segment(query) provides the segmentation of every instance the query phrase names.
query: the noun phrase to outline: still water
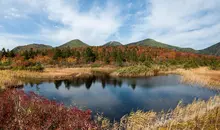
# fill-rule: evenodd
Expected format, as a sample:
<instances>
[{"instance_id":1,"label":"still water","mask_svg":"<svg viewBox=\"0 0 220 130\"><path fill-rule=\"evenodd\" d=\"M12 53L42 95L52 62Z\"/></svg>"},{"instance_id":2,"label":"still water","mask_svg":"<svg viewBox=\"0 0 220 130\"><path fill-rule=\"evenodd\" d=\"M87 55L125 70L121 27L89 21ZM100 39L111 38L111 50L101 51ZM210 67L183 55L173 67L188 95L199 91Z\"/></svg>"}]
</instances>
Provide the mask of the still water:
<instances>
[{"instance_id":1,"label":"still water","mask_svg":"<svg viewBox=\"0 0 220 130\"><path fill-rule=\"evenodd\" d=\"M106 76L95 76L91 78L87 79L79 79L59 81L51 82L31 83L27 83L22 89L27 93L33 91L38 94L52 100L56 100L57 102L61 102L68 106L76 106L82 109L91 109L94 115L96 113L101 113L112 120L118 120L124 115L136 110L139 109L146 111L151 110L157 111L166 110L164 111L174 108L181 99L184 104L189 104L195 99L202 99L206 100L218 93L216 91L205 88L200 87L196 85L192 86L185 84L181 83L180 80L181 77L177 75L170 75L166 76L160 76L144 78L113 78Z\"/></svg>"}]
</instances>

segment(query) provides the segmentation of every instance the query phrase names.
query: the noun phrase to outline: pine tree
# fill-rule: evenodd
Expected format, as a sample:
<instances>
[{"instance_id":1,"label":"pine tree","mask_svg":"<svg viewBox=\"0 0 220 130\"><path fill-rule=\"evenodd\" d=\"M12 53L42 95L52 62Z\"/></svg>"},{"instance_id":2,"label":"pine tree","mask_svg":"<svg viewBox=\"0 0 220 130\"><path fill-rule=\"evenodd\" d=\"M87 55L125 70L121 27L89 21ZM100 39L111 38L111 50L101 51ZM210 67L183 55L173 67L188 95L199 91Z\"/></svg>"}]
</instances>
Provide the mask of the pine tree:
<instances>
[{"instance_id":1,"label":"pine tree","mask_svg":"<svg viewBox=\"0 0 220 130\"><path fill-rule=\"evenodd\" d=\"M87 49L86 47L85 54L85 59L87 63L90 62L95 62L96 58L96 57L92 49L88 47Z\"/></svg>"},{"instance_id":2,"label":"pine tree","mask_svg":"<svg viewBox=\"0 0 220 130\"><path fill-rule=\"evenodd\" d=\"M142 53L139 58L139 61L143 63L144 61L145 63L146 58L144 53Z\"/></svg>"},{"instance_id":3,"label":"pine tree","mask_svg":"<svg viewBox=\"0 0 220 130\"><path fill-rule=\"evenodd\" d=\"M62 51L58 48L55 49L55 55L54 53L53 59L56 60L60 57L62 57Z\"/></svg>"}]
</instances>

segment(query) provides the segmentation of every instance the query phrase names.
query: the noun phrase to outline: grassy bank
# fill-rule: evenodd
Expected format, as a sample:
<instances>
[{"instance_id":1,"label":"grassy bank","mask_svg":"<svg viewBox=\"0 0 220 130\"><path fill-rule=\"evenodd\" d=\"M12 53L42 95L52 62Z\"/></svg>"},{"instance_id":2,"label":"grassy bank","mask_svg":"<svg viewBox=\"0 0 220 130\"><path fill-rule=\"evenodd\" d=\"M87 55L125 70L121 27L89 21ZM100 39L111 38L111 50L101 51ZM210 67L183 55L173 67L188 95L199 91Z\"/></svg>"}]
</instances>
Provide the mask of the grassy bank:
<instances>
[{"instance_id":1,"label":"grassy bank","mask_svg":"<svg viewBox=\"0 0 220 130\"><path fill-rule=\"evenodd\" d=\"M210 70L209 68L205 67L199 67L201 68L189 69L188 70L182 69L178 69L173 71L173 73L176 73L182 75L182 82L190 84L198 84L204 87L207 87L213 89L220 89L220 70ZM172 73L171 71L170 73Z\"/></svg>"},{"instance_id":2,"label":"grassy bank","mask_svg":"<svg viewBox=\"0 0 220 130\"><path fill-rule=\"evenodd\" d=\"M133 130L154 129L165 130L169 130L174 129L172 130L180 129L178 130L185 129L202 129L211 130L216 129L216 130L220 128L220 99L219 95L209 99L207 102L203 101L195 101L191 104L184 106L180 103L178 105L175 109L168 112L159 112L159 113L151 111L147 112L140 111L130 113L129 115L123 117L120 122L116 122L112 124L111 124L109 120L105 118L99 118L99 122L101 125L103 130L104 129L112 129L116 130L120 129Z\"/></svg>"},{"instance_id":3,"label":"grassy bank","mask_svg":"<svg viewBox=\"0 0 220 130\"><path fill-rule=\"evenodd\" d=\"M93 76L93 72L95 71L106 72L104 73L109 73L115 70L115 68L111 68L108 67L104 68L46 68L44 71L40 72L33 71L17 70L0 70L0 76L1 74L0 83L0 87L2 88L11 87L15 86L14 87L22 85L22 78L32 79L47 80L54 80L67 79L83 77L88 77Z\"/></svg>"},{"instance_id":4,"label":"grassy bank","mask_svg":"<svg viewBox=\"0 0 220 130\"><path fill-rule=\"evenodd\" d=\"M184 69L183 67L179 66L168 66L170 67L165 66L161 66L157 65L149 67L141 65L137 65L139 66L123 67L118 69L112 73L111 72L111 76L126 77L142 77L159 75L170 74L178 74L182 76L182 82L190 84L198 84L202 86L214 89L220 89L220 70L212 70L208 67L202 67L190 69Z\"/></svg>"}]
</instances>

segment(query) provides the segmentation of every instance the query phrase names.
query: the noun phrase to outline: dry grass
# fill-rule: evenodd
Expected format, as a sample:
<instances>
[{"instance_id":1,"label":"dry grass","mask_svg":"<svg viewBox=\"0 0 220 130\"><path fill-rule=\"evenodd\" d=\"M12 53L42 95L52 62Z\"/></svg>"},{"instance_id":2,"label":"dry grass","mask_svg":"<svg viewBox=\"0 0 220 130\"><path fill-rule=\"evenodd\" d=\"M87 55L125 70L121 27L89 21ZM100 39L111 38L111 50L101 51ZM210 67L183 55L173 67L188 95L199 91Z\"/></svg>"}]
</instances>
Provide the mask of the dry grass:
<instances>
[{"instance_id":1,"label":"dry grass","mask_svg":"<svg viewBox=\"0 0 220 130\"><path fill-rule=\"evenodd\" d=\"M106 124L110 122L108 121L104 118L102 123L100 124L104 124L104 129L108 129L123 130L123 129L130 130L149 130L166 129L164 130L173 129L216 129L216 130L220 128L220 96L216 96L214 97L209 99L207 102L203 101L195 101L191 104L184 106L182 106L181 102L174 110L167 112L163 112L157 113L152 111L146 112L141 111L133 112L128 116L124 116L119 123L110 124Z\"/></svg>"},{"instance_id":2,"label":"dry grass","mask_svg":"<svg viewBox=\"0 0 220 130\"><path fill-rule=\"evenodd\" d=\"M76 77L89 77L93 75L93 71L100 71L108 73L112 72L115 69L113 68L109 68L105 67L107 68L47 68L42 72L27 71L21 70L0 70L0 87L3 88L11 86L15 86L22 85L22 81L18 79L21 79L19 78L37 79L47 80L62 79L68 79Z\"/></svg>"},{"instance_id":3,"label":"dry grass","mask_svg":"<svg viewBox=\"0 0 220 130\"><path fill-rule=\"evenodd\" d=\"M118 77L138 77L153 76L160 74L161 74L162 70L163 70L165 69L161 66L156 65L149 67L142 65L139 65L135 66L123 67L118 69L112 73L111 72L111 76Z\"/></svg>"},{"instance_id":4,"label":"dry grass","mask_svg":"<svg viewBox=\"0 0 220 130\"><path fill-rule=\"evenodd\" d=\"M220 71L215 70L211 70L206 67L201 67L201 68L185 70L186 69L178 69L172 72L177 73L182 75L182 82L183 82L191 84L199 84L205 87L208 87L214 89L220 89Z\"/></svg>"}]
</instances>

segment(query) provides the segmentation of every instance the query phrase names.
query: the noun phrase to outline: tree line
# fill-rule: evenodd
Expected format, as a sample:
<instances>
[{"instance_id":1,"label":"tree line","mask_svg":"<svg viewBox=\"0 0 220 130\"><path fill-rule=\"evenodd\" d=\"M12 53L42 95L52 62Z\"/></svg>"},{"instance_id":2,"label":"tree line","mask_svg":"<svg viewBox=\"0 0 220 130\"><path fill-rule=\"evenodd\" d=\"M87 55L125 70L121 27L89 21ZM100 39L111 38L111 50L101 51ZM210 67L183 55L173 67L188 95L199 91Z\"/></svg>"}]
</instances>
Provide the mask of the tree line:
<instances>
[{"instance_id":1,"label":"tree line","mask_svg":"<svg viewBox=\"0 0 220 130\"><path fill-rule=\"evenodd\" d=\"M142 64L150 67L150 66L154 64L173 65L184 65L185 68L191 68L201 66L212 66L214 69L219 67L220 63L220 57L212 56L208 55L194 54L196 53L183 52L161 48L144 47L136 46L120 46L116 47L92 47L70 48L68 47L63 49L57 48L52 49L48 50L37 50L31 49L20 52L16 52L8 50L7 51L3 48L0 52L1 65L5 63L5 62L9 62L15 66L18 65L22 66L23 65L18 63L23 62L29 65L29 64L25 62L33 62L36 64L30 64L33 65L40 64L45 66L46 65L72 66L88 64L97 64L101 65L108 64L120 66L126 66L131 65Z\"/></svg>"}]
</instances>

